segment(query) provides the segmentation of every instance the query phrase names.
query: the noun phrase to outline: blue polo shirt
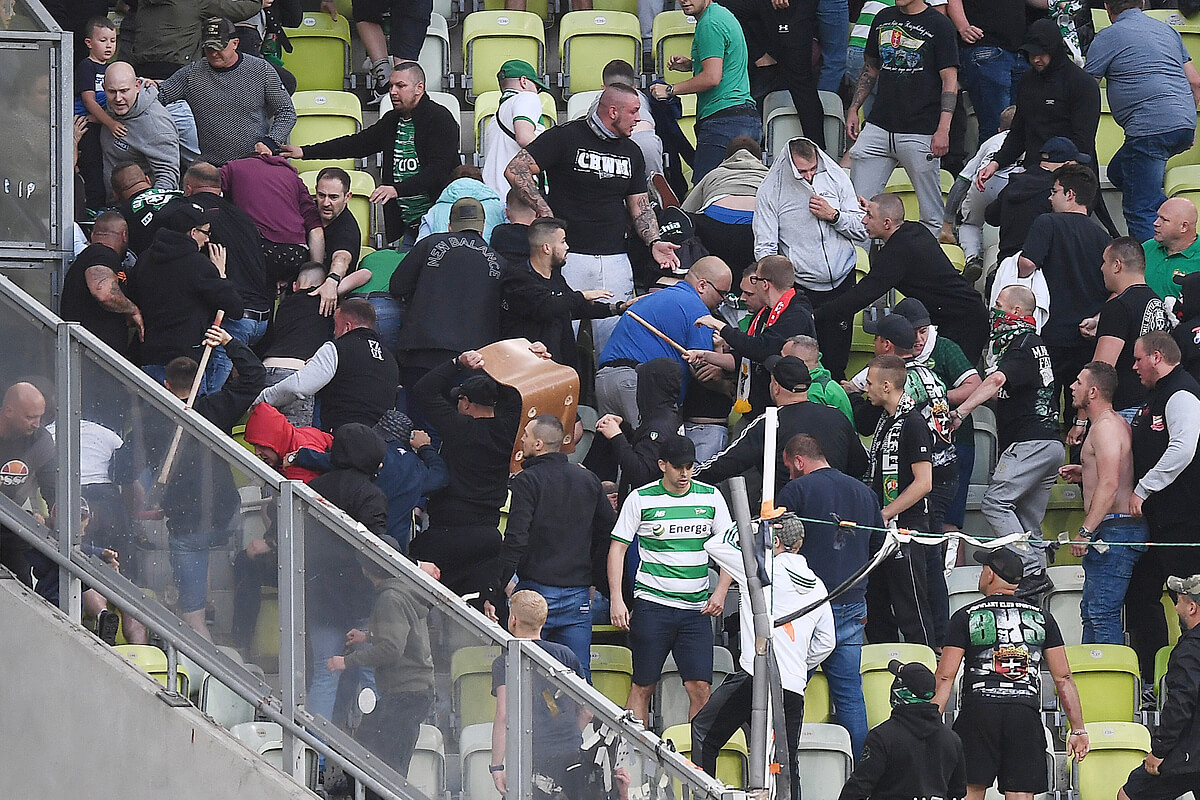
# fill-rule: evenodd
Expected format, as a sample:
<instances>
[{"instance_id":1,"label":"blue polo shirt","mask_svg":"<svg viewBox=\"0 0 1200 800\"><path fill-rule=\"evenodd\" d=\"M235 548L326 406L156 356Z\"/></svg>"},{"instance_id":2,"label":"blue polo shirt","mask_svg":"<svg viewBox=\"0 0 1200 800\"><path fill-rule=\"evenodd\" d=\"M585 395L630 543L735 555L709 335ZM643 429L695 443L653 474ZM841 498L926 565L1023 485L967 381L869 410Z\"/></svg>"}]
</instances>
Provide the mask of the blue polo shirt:
<instances>
[{"instance_id":1,"label":"blue polo shirt","mask_svg":"<svg viewBox=\"0 0 1200 800\"><path fill-rule=\"evenodd\" d=\"M1182 67L1190 58L1179 33L1166 23L1148 16L1139 9L1130 9L1121 13L1112 25L1098 31L1088 51L1085 70L1094 77L1107 79L1107 95L1112 115L1124 131L1127 138L1161 134L1183 129L1194 129L1197 117L1194 98Z\"/></svg>"},{"instance_id":2,"label":"blue polo shirt","mask_svg":"<svg viewBox=\"0 0 1200 800\"><path fill-rule=\"evenodd\" d=\"M652 293L637 301L631 308L633 312L686 349L712 350L712 330L694 325L696 320L711 313L694 287L684 280L675 285ZM620 318L598 360L599 366L618 359L632 361L639 364L658 358L667 357L682 361L677 352L669 345L627 314Z\"/></svg>"}]
</instances>

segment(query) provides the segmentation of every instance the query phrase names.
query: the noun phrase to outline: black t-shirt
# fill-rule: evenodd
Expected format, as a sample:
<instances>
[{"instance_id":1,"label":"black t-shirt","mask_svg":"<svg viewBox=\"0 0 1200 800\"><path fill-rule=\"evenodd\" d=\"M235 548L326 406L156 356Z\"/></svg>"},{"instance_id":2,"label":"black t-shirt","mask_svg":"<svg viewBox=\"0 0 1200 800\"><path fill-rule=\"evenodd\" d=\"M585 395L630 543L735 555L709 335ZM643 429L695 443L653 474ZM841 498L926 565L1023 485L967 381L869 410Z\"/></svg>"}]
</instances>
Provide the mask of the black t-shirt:
<instances>
[{"instance_id":1,"label":"black t-shirt","mask_svg":"<svg viewBox=\"0 0 1200 800\"><path fill-rule=\"evenodd\" d=\"M89 113L80 98L83 92L94 92L97 104L105 108L106 98L103 86L103 79L107 66L93 61L90 57L86 57L75 66L74 75L75 114L81 116Z\"/></svg>"},{"instance_id":2,"label":"black t-shirt","mask_svg":"<svg viewBox=\"0 0 1200 800\"><path fill-rule=\"evenodd\" d=\"M1104 250L1111 241L1109 234L1095 221L1086 215L1077 213L1044 213L1033 222L1026 237L1022 255L1042 270L1050 295L1050 317L1043 327L1041 335L1046 344L1052 346L1075 346L1087 344L1077 328L1081 321L1098 313L1109 294L1104 284L1101 269Z\"/></svg>"},{"instance_id":3,"label":"black t-shirt","mask_svg":"<svg viewBox=\"0 0 1200 800\"><path fill-rule=\"evenodd\" d=\"M526 147L547 179L548 191L547 201L555 214L569 223L567 234L571 252L608 255L625 252L625 235L630 219L625 201L628 196L646 192L645 165L641 150L628 138L602 139L593 132L585 119L550 128Z\"/></svg>"},{"instance_id":4,"label":"black t-shirt","mask_svg":"<svg viewBox=\"0 0 1200 800\"><path fill-rule=\"evenodd\" d=\"M1118 384L1113 401L1113 407L1119 410L1140 406L1145 400L1147 391L1133 369L1133 347L1138 337L1152 331L1165 331L1171 329L1171 322L1162 299L1145 283L1128 287L1124 292L1107 301L1101 309L1097 331L1097 339L1108 335L1123 340L1124 345L1115 365L1118 378Z\"/></svg>"},{"instance_id":5,"label":"black t-shirt","mask_svg":"<svg viewBox=\"0 0 1200 800\"><path fill-rule=\"evenodd\" d=\"M126 282L120 255L106 244L94 243L84 249L69 268L63 281L60 314L63 320L80 322L86 329L122 355L127 355L128 341L128 327L125 315L107 310L97 301L88 288L85 275L89 268L95 266L106 266L115 273L122 290L126 290Z\"/></svg>"},{"instance_id":6,"label":"black t-shirt","mask_svg":"<svg viewBox=\"0 0 1200 800\"><path fill-rule=\"evenodd\" d=\"M940 99L942 86L940 70L958 65L957 35L953 25L945 15L930 7L918 14L909 15L894 7L880 10L871 24L864 55L879 62L878 95L881 101L875 102L867 121L892 133L934 134L940 119Z\"/></svg>"},{"instance_id":7,"label":"black t-shirt","mask_svg":"<svg viewBox=\"0 0 1200 800\"><path fill-rule=\"evenodd\" d=\"M1057 408L1054 401L1054 380L1051 362L1047 347L1036 334L1028 333L1018 336L1000 357L997 367L1005 376L1005 384L999 391L996 411L999 445L1002 451L1014 442L1059 439Z\"/></svg>"},{"instance_id":8,"label":"black t-shirt","mask_svg":"<svg viewBox=\"0 0 1200 800\"><path fill-rule=\"evenodd\" d=\"M1026 22L1025 10L1026 4L1023 0L963 0L963 10L970 24L983 30L984 34L982 38L973 44L963 42L963 46L977 47L990 46L999 47L1014 53L1018 50L1025 36Z\"/></svg>"},{"instance_id":9,"label":"black t-shirt","mask_svg":"<svg viewBox=\"0 0 1200 800\"><path fill-rule=\"evenodd\" d=\"M158 226L156 220L164 208L172 199L183 196L183 192L172 190L162 190L154 188L147 188L131 198L120 206L120 211L127 221L128 231L128 249L138 257L149 247Z\"/></svg>"},{"instance_id":10,"label":"black t-shirt","mask_svg":"<svg viewBox=\"0 0 1200 800\"><path fill-rule=\"evenodd\" d=\"M346 274L355 270L359 259L361 244L361 230L355 217L347 208L324 227L325 247L325 266L329 267L332 262L333 254L342 249L350 253L351 258Z\"/></svg>"},{"instance_id":11,"label":"black t-shirt","mask_svg":"<svg viewBox=\"0 0 1200 800\"><path fill-rule=\"evenodd\" d=\"M579 751L582 741L576 705L566 694L559 690L535 669L533 689L533 743L534 763L538 763L539 758L551 758ZM587 679L582 666L574 651L564 645L539 639L535 642L547 653L581 677ZM498 687L506 685L506 657L502 654L492 662L492 695L496 696Z\"/></svg>"},{"instance_id":12,"label":"black t-shirt","mask_svg":"<svg viewBox=\"0 0 1200 800\"><path fill-rule=\"evenodd\" d=\"M225 197L212 192L201 191L184 198L175 199L159 217L166 220L174 211L175 204L188 202L218 211L211 223L212 241L225 246L227 250L227 277L237 289L247 310L263 312L273 309L276 295L275 287L269 277L261 243L261 236L253 220L247 213Z\"/></svg>"},{"instance_id":13,"label":"black t-shirt","mask_svg":"<svg viewBox=\"0 0 1200 800\"><path fill-rule=\"evenodd\" d=\"M933 443L932 434L920 409L913 409L893 417L885 417L882 425L876 432L871 451L871 467L872 483L882 507L888 505L914 481L912 465L919 462L932 462ZM896 518L900 526L927 531L929 522L928 498L924 497Z\"/></svg>"},{"instance_id":14,"label":"black t-shirt","mask_svg":"<svg viewBox=\"0 0 1200 800\"><path fill-rule=\"evenodd\" d=\"M987 597L961 609L950 618L945 644L965 650L962 689L962 706L992 702L1018 703L1036 709L1040 707L1040 671L1046 649L1063 646L1063 638L1053 617L1034 605L1007 595L996 595Z\"/></svg>"},{"instance_id":15,"label":"black t-shirt","mask_svg":"<svg viewBox=\"0 0 1200 800\"><path fill-rule=\"evenodd\" d=\"M324 317L319 312L321 297L309 295L310 289L303 289L298 292L286 295L280 302L264 343L261 348L264 359L275 357L309 360L321 345L333 339L333 316Z\"/></svg>"}]
</instances>

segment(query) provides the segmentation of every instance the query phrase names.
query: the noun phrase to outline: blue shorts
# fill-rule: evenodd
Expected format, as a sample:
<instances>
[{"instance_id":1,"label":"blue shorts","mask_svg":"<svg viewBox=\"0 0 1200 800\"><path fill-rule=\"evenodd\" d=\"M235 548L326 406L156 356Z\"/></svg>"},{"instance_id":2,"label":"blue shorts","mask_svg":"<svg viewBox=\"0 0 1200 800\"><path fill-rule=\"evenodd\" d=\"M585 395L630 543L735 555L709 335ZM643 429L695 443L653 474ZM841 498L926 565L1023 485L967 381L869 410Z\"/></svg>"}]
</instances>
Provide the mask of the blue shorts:
<instances>
[{"instance_id":1,"label":"blue shorts","mask_svg":"<svg viewBox=\"0 0 1200 800\"><path fill-rule=\"evenodd\" d=\"M697 611L673 608L640 598L634 600L631 616L630 631L633 661L633 684L640 686L650 686L658 683L668 653L673 653L681 680L711 682L713 669L713 650L714 638L711 618Z\"/></svg>"}]
</instances>

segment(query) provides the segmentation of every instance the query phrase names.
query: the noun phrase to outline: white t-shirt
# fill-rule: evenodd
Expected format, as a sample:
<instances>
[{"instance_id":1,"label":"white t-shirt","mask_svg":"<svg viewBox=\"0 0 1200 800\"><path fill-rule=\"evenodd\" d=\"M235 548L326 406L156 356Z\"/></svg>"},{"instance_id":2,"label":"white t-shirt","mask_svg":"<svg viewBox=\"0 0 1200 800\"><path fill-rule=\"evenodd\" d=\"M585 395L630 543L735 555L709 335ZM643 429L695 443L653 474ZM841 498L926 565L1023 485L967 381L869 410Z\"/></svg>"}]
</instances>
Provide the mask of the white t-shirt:
<instances>
[{"instance_id":1,"label":"white t-shirt","mask_svg":"<svg viewBox=\"0 0 1200 800\"><path fill-rule=\"evenodd\" d=\"M497 192L503 200L511 187L504 174L505 168L521 148L513 137L509 135L499 126L501 122L508 131L515 131L515 120L521 119L534 124L536 135L546 130L542 122L542 107L538 94L533 92L512 92L502 99L498 111L488 123L485 131L484 146L483 182Z\"/></svg>"}]
</instances>

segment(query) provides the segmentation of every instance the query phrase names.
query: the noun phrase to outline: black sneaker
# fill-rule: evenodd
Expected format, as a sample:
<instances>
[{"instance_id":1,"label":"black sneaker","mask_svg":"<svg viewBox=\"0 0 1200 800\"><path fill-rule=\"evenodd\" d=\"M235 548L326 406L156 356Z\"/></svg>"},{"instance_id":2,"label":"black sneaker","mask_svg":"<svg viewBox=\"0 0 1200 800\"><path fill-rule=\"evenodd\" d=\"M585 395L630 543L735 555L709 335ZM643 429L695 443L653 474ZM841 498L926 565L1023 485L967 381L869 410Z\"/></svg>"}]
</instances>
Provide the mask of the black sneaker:
<instances>
[{"instance_id":1,"label":"black sneaker","mask_svg":"<svg viewBox=\"0 0 1200 800\"><path fill-rule=\"evenodd\" d=\"M1044 569L1023 577L1014 593L1015 597L1035 603L1039 603L1046 593L1054 590L1054 584Z\"/></svg>"},{"instance_id":2,"label":"black sneaker","mask_svg":"<svg viewBox=\"0 0 1200 800\"><path fill-rule=\"evenodd\" d=\"M115 646L120 624L120 618L118 614L108 609L103 609L97 618L96 632L98 637L103 641L110 646Z\"/></svg>"},{"instance_id":3,"label":"black sneaker","mask_svg":"<svg viewBox=\"0 0 1200 800\"><path fill-rule=\"evenodd\" d=\"M968 283L973 284L979 280L983 273L983 263L982 258L978 255L972 255L966 259L962 275Z\"/></svg>"}]
</instances>

